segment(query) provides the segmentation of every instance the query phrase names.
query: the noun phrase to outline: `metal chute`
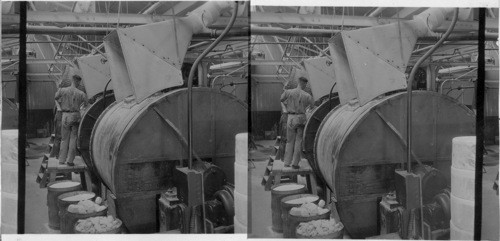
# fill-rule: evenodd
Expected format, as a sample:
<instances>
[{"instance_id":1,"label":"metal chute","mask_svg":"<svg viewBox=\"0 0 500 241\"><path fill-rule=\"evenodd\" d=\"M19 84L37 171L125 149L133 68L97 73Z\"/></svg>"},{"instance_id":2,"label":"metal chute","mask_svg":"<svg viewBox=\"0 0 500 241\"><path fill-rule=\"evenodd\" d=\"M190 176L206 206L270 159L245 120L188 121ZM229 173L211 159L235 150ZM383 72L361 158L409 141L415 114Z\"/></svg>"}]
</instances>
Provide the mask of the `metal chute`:
<instances>
[{"instance_id":1,"label":"metal chute","mask_svg":"<svg viewBox=\"0 0 500 241\"><path fill-rule=\"evenodd\" d=\"M193 35L206 30L206 25L213 23L225 9L229 9L231 2L208 2L189 14L187 17L178 19L174 18L166 21L128 28L118 29L107 36L104 42L107 54L110 61L111 74L117 102L131 96L136 102L140 102L147 97L163 89L183 85L181 70L182 63Z\"/></svg>"},{"instance_id":2,"label":"metal chute","mask_svg":"<svg viewBox=\"0 0 500 241\"><path fill-rule=\"evenodd\" d=\"M111 77L110 69L108 62L104 56L98 55L94 55L90 56L85 56L77 58L77 62L79 67L82 74L82 80L84 84L87 96L89 99L102 92L103 92L107 84ZM107 90L113 90L112 86L108 86Z\"/></svg>"},{"instance_id":3,"label":"metal chute","mask_svg":"<svg viewBox=\"0 0 500 241\"><path fill-rule=\"evenodd\" d=\"M357 98L361 106L380 95L392 91L405 88L407 86L405 73L408 62L418 37L432 36L436 35L433 31L443 23L446 17L453 9L443 8L425 10L412 20L349 31L339 33L330 39L329 44L333 62L333 67L339 87L339 94L341 105ZM463 18L469 15L462 14Z\"/></svg>"},{"instance_id":4,"label":"metal chute","mask_svg":"<svg viewBox=\"0 0 500 241\"><path fill-rule=\"evenodd\" d=\"M308 77L311 88L313 99L316 101L325 96L329 94L332 87L335 83L334 74L333 70L331 67L332 61L327 57L318 57L304 60L304 64ZM332 91L337 93L337 89L335 86Z\"/></svg>"}]
</instances>

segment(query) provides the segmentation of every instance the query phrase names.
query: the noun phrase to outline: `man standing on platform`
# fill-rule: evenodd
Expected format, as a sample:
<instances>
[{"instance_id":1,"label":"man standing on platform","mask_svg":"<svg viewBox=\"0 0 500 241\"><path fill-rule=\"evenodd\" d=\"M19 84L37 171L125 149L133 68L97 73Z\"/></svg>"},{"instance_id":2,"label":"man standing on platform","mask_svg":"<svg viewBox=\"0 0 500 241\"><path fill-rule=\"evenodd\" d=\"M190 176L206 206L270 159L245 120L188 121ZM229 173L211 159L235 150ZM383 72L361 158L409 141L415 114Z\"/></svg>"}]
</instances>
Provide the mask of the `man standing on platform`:
<instances>
[{"instance_id":1,"label":"man standing on platform","mask_svg":"<svg viewBox=\"0 0 500 241\"><path fill-rule=\"evenodd\" d=\"M74 166L73 162L76 154L76 142L79 123L81 118L80 113L80 106L87 103L87 96L76 87L80 85L81 77L75 74L72 77L72 82L71 86L59 89L56 93L55 100L60 104L62 115L62 127L61 132L62 138L59 156L59 164L66 164L69 166Z\"/></svg>"},{"instance_id":2,"label":"man standing on platform","mask_svg":"<svg viewBox=\"0 0 500 241\"><path fill-rule=\"evenodd\" d=\"M284 159L285 167L290 167L291 164L293 169L299 169L299 163L301 159L301 154L304 126L306 122L306 109L314 105L312 96L305 91L308 81L305 77L300 77L299 79L297 88L288 90L285 90L281 97L281 101L285 106L288 114L287 125L287 142L285 150L285 155Z\"/></svg>"},{"instance_id":3,"label":"man standing on platform","mask_svg":"<svg viewBox=\"0 0 500 241\"><path fill-rule=\"evenodd\" d=\"M55 101L54 116L54 134L55 136L54 141L54 145L51 151L50 156L50 157L54 157L58 158L59 157L60 147L62 137L61 133L62 129L62 113L60 105L58 101ZM66 76L61 82L59 85L59 89L63 88L68 87L71 85L71 80L69 80Z\"/></svg>"}]
</instances>

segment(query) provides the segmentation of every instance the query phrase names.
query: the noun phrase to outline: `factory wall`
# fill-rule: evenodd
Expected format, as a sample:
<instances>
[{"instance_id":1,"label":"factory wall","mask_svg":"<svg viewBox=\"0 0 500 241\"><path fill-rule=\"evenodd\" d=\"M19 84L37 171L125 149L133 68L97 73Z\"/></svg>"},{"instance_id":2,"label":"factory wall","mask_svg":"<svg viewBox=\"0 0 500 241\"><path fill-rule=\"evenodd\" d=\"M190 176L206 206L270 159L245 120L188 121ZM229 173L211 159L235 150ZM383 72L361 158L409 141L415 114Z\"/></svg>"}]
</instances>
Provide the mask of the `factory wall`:
<instances>
[{"instance_id":1,"label":"factory wall","mask_svg":"<svg viewBox=\"0 0 500 241\"><path fill-rule=\"evenodd\" d=\"M28 111L27 118L27 131L28 137L45 137L52 132L53 120L54 97L57 90L56 85L53 81L28 81L27 88L27 107Z\"/></svg>"}]
</instances>

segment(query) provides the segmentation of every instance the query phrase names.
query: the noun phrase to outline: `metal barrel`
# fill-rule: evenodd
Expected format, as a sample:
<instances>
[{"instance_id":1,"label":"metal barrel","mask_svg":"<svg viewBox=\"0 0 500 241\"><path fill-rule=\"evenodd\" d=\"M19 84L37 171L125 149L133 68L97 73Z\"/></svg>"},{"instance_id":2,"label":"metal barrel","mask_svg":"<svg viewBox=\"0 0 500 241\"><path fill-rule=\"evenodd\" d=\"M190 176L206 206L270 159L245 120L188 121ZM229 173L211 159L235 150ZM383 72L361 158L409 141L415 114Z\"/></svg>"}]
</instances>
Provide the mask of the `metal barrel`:
<instances>
[{"instance_id":1,"label":"metal barrel","mask_svg":"<svg viewBox=\"0 0 500 241\"><path fill-rule=\"evenodd\" d=\"M47 201L49 221L49 227L53 229L59 230L60 228L59 208L58 207L57 198L61 195L65 193L75 191L82 190L82 185L78 182L64 180L62 181L57 181L49 183L47 187Z\"/></svg>"},{"instance_id":2,"label":"metal barrel","mask_svg":"<svg viewBox=\"0 0 500 241\"><path fill-rule=\"evenodd\" d=\"M287 219L287 223L283 224L285 225L287 230L294 230L290 232L288 232L286 237L283 238L296 238L296 229L299 224L303 222L307 222L317 220L326 219L330 219L330 215L331 211L329 210L328 212L320 215L318 215L306 217L292 215L289 213L287 213L288 217Z\"/></svg>"},{"instance_id":3,"label":"metal barrel","mask_svg":"<svg viewBox=\"0 0 500 241\"><path fill-rule=\"evenodd\" d=\"M289 201L305 197L312 197L317 199L311 202L317 204L318 204L320 200L319 196L311 194L296 194L298 195L293 195L282 198L281 203L281 214L283 225L283 237L286 238L293 236L294 235L291 233L295 233L295 229L291 230L288 225L285 224L288 222L288 212L294 207L299 207L303 204L300 204L288 203Z\"/></svg>"},{"instance_id":4,"label":"metal barrel","mask_svg":"<svg viewBox=\"0 0 500 241\"><path fill-rule=\"evenodd\" d=\"M340 106L328 114L322 122L315 140L315 161L325 182L336 199L340 218L349 234L354 238L363 238L378 234L377 223L377 216L378 200L386 193L395 190L394 181L394 172L406 159L406 94L402 92L380 97L361 106L354 104L347 104ZM452 137L475 134L475 114L465 106L451 98L434 92L424 91L413 91L413 134L412 138L414 145L412 151L415 157L424 164L432 166L442 172L448 181L450 176Z\"/></svg>"},{"instance_id":5,"label":"metal barrel","mask_svg":"<svg viewBox=\"0 0 500 241\"><path fill-rule=\"evenodd\" d=\"M96 197L95 193L86 191L74 191L72 192L65 193L57 197L57 203L59 211L60 225L61 233L63 233L63 230L68 230L68 228L67 223L63 221L63 218L67 211L68 206L72 204L76 204L80 201L86 200L90 200L94 201ZM81 194L89 194L87 198L83 198L76 200L67 200L68 197L73 197Z\"/></svg>"},{"instance_id":6,"label":"metal barrel","mask_svg":"<svg viewBox=\"0 0 500 241\"><path fill-rule=\"evenodd\" d=\"M73 234L75 229L75 225L78 220L93 217L103 216L107 216L107 212L108 210L107 208L103 210L98 212L83 214L74 213L70 212L66 212L62 218L61 222L65 222L64 228L61 227L61 234Z\"/></svg>"},{"instance_id":7,"label":"metal barrel","mask_svg":"<svg viewBox=\"0 0 500 241\"><path fill-rule=\"evenodd\" d=\"M116 211L118 216L123 222L125 228L132 233L148 233L157 232L157 207L156 202L158 195L174 185L173 170L180 160L187 160L186 138L187 134L187 92L185 88L163 92L159 92L138 103L133 100L125 100L111 104L99 117L92 132L91 143L91 152L95 167L101 179L115 197ZM234 136L247 130L247 108L245 104L232 95L212 89L200 87L193 89L194 152L200 158L211 159L211 163L221 168L230 183L234 183Z\"/></svg>"},{"instance_id":8,"label":"metal barrel","mask_svg":"<svg viewBox=\"0 0 500 241\"><path fill-rule=\"evenodd\" d=\"M283 224L281 214L281 199L287 196L297 194L305 193L307 189L305 185L301 184L293 183L285 183L276 185L271 188L271 197L272 203L271 201L272 217L272 227L273 231L278 232L283 232ZM288 189L285 187L292 187L292 185L297 187L292 189ZM287 190L278 190L278 187L284 188Z\"/></svg>"}]
</instances>

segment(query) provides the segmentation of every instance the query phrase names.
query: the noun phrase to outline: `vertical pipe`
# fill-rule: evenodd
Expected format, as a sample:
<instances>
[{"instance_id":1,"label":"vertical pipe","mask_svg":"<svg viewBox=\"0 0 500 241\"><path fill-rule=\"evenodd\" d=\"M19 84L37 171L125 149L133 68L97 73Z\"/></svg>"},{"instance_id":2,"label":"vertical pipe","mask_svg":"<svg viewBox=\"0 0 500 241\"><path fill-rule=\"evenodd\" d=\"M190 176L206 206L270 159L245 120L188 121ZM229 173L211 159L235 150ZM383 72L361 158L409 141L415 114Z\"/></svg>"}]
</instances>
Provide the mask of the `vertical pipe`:
<instances>
[{"instance_id":1,"label":"vertical pipe","mask_svg":"<svg viewBox=\"0 0 500 241\"><path fill-rule=\"evenodd\" d=\"M481 240L482 212L481 200L482 200L483 155L484 125L484 105L485 75L484 71L485 65L485 58L484 54L485 48L485 18L486 12L485 8L479 8L479 21L478 44L478 73L476 93L476 154L475 177L475 195L474 199L475 203L474 214L474 240Z\"/></svg>"},{"instance_id":2,"label":"vertical pipe","mask_svg":"<svg viewBox=\"0 0 500 241\"><path fill-rule=\"evenodd\" d=\"M18 84L19 106L18 153L18 192L17 215L17 234L25 234L25 197L26 175L26 168L25 163L26 153L25 149L26 141L26 121L27 117L26 100L27 93L26 52L26 31L27 9L27 2L23 0L20 4L20 23L19 42L20 46L19 55L19 67Z\"/></svg>"},{"instance_id":3,"label":"vertical pipe","mask_svg":"<svg viewBox=\"0 0 500 241\"><path fill-rule=\"evenodd\" d=\"M412 144L411 140L412 132L411 134L412 128L412 85L414 77L419 67L446 39L451 33L458 19L458 7L454 11L453 19L451 24L445 33L433 47L421 57L413 67L413 68L408 79L407 92L407 171L411 173L411 150Z\"/></svg>"},{"instance_id":4,"label":"vertical pipe","mask_svg":"<svg viewBox=\"0 0 500 241\"><path fill-rule=\"evenodd\" d=\"M233 25L235 21L237 15L238 7L238 2L235 2L232 15L230 21L224 30L215 41L210 44L195 61L192 66L189 74L187 87L188 85L188 163L189 169L192 169L192 161L193 153L192 142L193 136L192 129L193 125L192 114L192 88L194 75L198 65L205 56L220 42L229 31Z\"/></svg>"}]
</instances>

